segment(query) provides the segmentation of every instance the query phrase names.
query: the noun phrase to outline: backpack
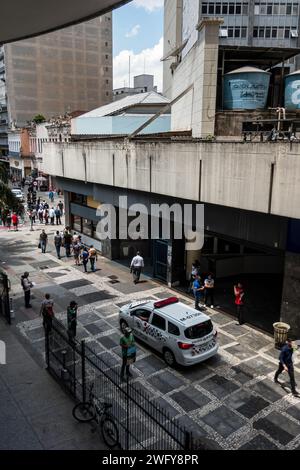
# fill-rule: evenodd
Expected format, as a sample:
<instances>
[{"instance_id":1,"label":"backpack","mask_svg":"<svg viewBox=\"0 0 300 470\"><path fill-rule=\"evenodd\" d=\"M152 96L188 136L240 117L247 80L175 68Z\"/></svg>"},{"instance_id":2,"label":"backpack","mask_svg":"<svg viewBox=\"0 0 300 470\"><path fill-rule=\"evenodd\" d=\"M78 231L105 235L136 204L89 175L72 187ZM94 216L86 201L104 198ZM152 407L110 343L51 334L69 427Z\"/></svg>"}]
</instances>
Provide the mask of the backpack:
<instances>
[{"instance_id":1,"label":"backpack","mask_svg":"<svg viewBox=\"0 0 300 470\"><path fill-rule=\"evenodd\" d=\"M90 249L90 257L96 257L96 250L97 249L94 248Z\"/></svg>"}]
</instances>

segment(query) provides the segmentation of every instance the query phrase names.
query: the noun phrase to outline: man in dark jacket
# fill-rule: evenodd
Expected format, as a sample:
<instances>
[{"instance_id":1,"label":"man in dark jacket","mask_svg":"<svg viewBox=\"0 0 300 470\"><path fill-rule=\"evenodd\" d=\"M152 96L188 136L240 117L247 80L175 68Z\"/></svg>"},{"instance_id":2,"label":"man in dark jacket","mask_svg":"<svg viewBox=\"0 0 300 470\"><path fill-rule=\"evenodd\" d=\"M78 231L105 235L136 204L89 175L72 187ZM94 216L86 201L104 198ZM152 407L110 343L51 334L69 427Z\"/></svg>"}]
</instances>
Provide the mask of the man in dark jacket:
<instances>
[{"instance_id":1,"label":"man in dark jacket","mask_svg":"<svg viewBox=\"0 0 300 470\"><path fill-rule=\"evenodd\" d=\"M26 272L21 276L21 283L24 293L25 304L25 308L32 308L30 301L31 289L33 286L32 282L29 279L29 274L30 273Z\"/></svg>"},{"instance_id":2,"label":"man in dark jacket","mask_svg":"<svg viewBox=\"0 0 300 470\"><path fill-rule=\"evenodd\" d=\"M279 358L279 367L276 373L275 374L274 381L275 383L279 383L278 378L280 374L284 371L288 372L290 380L291 386L291 390L293 395L298 396L298 394L296 390L296 386L294 374L294 369L292 355L293 357L293 351L292 342L289 338L283 348L282 346L281 352Z\"/></svg>"}]
</instances>

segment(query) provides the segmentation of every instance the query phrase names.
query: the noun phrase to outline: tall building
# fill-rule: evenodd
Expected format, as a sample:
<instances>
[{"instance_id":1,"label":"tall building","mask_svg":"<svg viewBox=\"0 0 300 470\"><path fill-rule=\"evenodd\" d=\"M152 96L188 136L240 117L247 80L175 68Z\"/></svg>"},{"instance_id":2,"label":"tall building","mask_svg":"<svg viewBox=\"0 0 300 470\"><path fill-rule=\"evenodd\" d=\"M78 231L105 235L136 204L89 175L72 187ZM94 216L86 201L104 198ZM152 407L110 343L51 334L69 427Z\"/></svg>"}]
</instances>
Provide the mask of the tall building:
<instances>
[{"instance_id":1,"label":"tall building","mask_svg":"<svg viewBox=\"0 0 300 470\"><path fill-rule=\"evenodd\" d=\"M37 114L41 114L48 118L52 116L80 109L88 110L112 101L112 20L111 13L107 13L99 18L44 35L4 45L0 54L4 61L1 68L0 61L0 77L3 68L6 88L2 95L6 93L9 123L14 122L18 127L24 125ZM0 84L0 101L1 99L1 82Z\"/></svg>"},{"instance_id":2,"label":"tall building","mask_svg":"<svg viewBox=\"0 0 300 470\"><path fill-rule=\"evenodd\" d=\"M222 0L216 1L188 0L166 0L165 4L164 49L164 94L170 97L170 85L174 68L188 53L199 38L199 31L195 28L203 18L222 18L223 22L219 30L219 44L223 46L279 48L298 48L300 44L300 6L299 1L283 0L263 1L257 0L242 1L238 0L226 1ZM300 67L300 56L290 58L286 65L291 72Z\"/></svg>"}]
</instances>

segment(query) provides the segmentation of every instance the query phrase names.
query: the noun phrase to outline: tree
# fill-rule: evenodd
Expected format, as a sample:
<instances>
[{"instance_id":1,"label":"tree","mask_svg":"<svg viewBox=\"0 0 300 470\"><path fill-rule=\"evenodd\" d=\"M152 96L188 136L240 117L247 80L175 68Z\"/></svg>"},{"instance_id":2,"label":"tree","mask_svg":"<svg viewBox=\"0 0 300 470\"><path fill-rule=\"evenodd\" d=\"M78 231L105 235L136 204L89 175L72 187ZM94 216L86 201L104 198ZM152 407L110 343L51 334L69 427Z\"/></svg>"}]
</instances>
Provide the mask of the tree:
<instances>
[{"instance_id":1,"label":"tree","mask_svg":"<svg viewBox=\"0 0 300 470\"><path fill-rule=\"evenodd\" d=\"M7 167L4 162L0 162L0 207L1 211L6 208L18 212L22 211L22 206L19 200L15 197L10 188L8 184L8 172Z\"/></svg>"},{"instance_id":2,"label":"tree","mask_svg":"<svg viewBox=\"0 0 300 470\"><path fill-rule=\"evenodd\" d=\"M33 122L37 123L35 124L39 124L45 122L46 122L46 120L44 116L40 114L36 115L33 119Z\"/></svg>"}]
</instances>

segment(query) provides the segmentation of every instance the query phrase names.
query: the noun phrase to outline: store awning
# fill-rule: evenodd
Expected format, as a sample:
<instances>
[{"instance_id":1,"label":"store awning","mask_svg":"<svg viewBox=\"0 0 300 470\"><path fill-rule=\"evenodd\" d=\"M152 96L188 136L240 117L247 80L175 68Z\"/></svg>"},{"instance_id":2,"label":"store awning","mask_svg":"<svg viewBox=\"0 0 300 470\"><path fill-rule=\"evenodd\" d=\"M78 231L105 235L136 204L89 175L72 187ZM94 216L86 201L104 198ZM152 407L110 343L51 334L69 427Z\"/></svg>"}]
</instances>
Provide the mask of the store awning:
<instances>
[{"instance_id":1,"label":"store awning","mask_svg":"<svg viewBox=\"0 0 300 470\"><path fill-rule=\"evenodd\" d=\"M14 41L39 35L94 18L111 10L131 1L132 0L86 0L82 1L76 0L1 0L1 13L0 44Z\"/></svg>"}]
</instances>

